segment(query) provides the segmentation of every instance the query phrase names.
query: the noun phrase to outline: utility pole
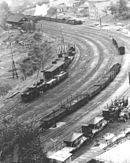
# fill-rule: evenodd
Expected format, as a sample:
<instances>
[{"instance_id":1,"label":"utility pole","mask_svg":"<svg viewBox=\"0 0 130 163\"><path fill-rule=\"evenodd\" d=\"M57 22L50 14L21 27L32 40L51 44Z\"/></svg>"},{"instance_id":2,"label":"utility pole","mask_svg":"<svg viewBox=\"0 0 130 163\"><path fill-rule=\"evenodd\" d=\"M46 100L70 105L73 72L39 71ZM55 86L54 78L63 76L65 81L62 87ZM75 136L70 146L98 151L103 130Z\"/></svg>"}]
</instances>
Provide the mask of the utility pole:
<instances>
[{"instance_id":1,"label":"utility pole","mask_svg":"<svg viewBox=\"0 0 130 163\"><path fill-rule=\"evenodd\" d=\"M130 72L128 73L129 77L129 86L130 84Z\"/></svg>"},{"instance_id":2,"label":"utility pole","mask_svg":"<svg viewBox=\"0 0 130 163\"><path fill-rule=\"evenodd\" d=\"M13 56L12 45L10 41L11 56L12 58L12 76L14 80L15 76L16 76L17 80L19 76L18 75L17 70L15 64L14 57Z\"/></svg>"},{"instance_id":3,"label":"utility pole","mask_svg":"<svg viewBox=\"0 0 130 163\"><path fill-rule=\"evenodd\" d=\"M43 72L43 78L45 82L46 80L44 73L44 65L43 61L44 61L46 56L49 52L50 48L48 48L48 45L46 40L45 43L43 47L45 50L45 52L42 56L41 61L41 67L42 71L40 72Z\"/></svg>"},{"instance_id":4,"label":"utility pole","mask_svg":"<svg viewBox=\"0 0 130 163\"><path fill-rule=\"evenodd\" d=\"M11 44L12 40L11 41L9 36L8 40L9 42L9 47L11 51L11 55L12 65L12 75L13 79L14 79L16 75L17 80L19 78L15 64L14 57L13 56L12 43ZM8 31L8 35L10 36L9 30Z\"/></svg>"},{"instance_id":5,"label":"utility pole","mask_svg":"<svg viewBox=\"0 0 130 163\"><path fill-rule=\"evenodd\" d=\"M99 21L100 27L101 29L102 23L101 16L100 18L99 16Z\"/></svg>"}]
</instances>

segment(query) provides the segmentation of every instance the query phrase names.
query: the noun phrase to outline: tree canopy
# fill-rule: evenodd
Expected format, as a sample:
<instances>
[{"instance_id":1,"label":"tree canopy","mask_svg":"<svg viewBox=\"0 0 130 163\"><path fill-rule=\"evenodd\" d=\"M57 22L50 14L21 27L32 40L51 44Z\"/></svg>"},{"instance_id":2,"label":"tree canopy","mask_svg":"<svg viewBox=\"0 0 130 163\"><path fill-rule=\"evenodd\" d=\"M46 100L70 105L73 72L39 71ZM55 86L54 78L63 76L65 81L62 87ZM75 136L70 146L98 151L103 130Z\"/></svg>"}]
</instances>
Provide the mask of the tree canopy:
<instances>
[{"instance_id":1,"label":"tree canopy","mask_svg":"<svg viewBox=\"0 0 130 163\"><path fill-rule=\"evenodd\" d=\"M120 0L116 3L112 3L112 1L110 6L109 7L110 12L111 10L111 14L115 16L115 18L125 19L129 18L130 14L129 8L127 6L127 2L128 4L127 0Z\"/></svg>"}]
</instances>

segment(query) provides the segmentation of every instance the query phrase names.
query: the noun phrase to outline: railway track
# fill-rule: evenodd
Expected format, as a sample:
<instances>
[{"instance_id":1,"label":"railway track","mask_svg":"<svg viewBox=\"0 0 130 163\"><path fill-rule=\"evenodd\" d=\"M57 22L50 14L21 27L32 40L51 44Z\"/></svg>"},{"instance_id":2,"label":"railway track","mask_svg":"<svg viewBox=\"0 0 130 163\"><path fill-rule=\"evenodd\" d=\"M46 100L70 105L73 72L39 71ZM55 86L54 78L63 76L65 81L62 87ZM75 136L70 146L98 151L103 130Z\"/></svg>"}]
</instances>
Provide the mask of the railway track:
<instances>
[{"instance_id":1,"label":"railway track","mask_svg":"<svg viewBox=\"0 0 130 163\"><path fill-rule=\"evenodd\" d=\"M19 102L14 104L11 106L7 105L6 108L7 108L6 112L9 112L20 118L23 121L29 118L33 118L37 121L47 112L52 110L58 106L60 101L65 99L65 98L71 94L75 95L75 91L77 93L85 92L89 86L95 82L98 78L102 76L103 73L107 71L110 66L115 62L120 61L122 64L122 57L118 56L116 50L110 42L109 34L108 36L100 31L98 34L96 30L84 29L78 27L74 27L74 29L69 29L70 26L65 25L63 31L65 38L69 40L70 36L78 46L80 52L80 56L78 58L70 68L70 78L55 88L49 91L39 99L29 104L23 104ZM79 120L92 111L101 104L98 102L103 102L107 98L120 86L119 82L111 92L108 88L107 96L105 92L104 92L93 100L86 106L82 108L73 114L63 120L67 123L60 128L53 130L49 130L44 133L42 140L43 144L48 141L49 142L51 138L55 138L59 137L60 138L56 145L57 148L60 147L61 143L66 136L72 131L72 127L75 130L79 130L79 126L75 126ZM47 25L44 29L46 33L58 36L59 34L57 30L56 31L57 25L52 27ZM95 63L91 70L91 65L93 64L94 54L96 51L92 50L97 48L97 56L98 60L96 64ZM51 142L48 150L53 149L53 145ZM15 99L15 101L20 98L18 95ZM47 105L49 101L50 105ZM95 104L92 103L95 101ZM86 53L87 50L87 55ZM87 111L86 109L87 106Z\"/></svg>"},{"instance_id":2,"label":"railway track","mask_svg":"<svg viewBox=\"0 0 130 163\"><path fill-rule=\"evenodd\" d=\"M101 58L98 60L100 61L94 68L89 75L87 75L89 74L85 75L85 79L80 81L78 84L80 85L76 86L74 85L75 90L74 88L73 92L75 93L75 91L79 86L80 88L81 83L82 83L84 84L85 82L85 87L81 88L84 89L86 89L88 86L87 82L85 81L89 79L94 73L95 72L96 72L100 66L103 61L102 58L103 60L103 51L100 56ZM59 96L55 98L54 96L53 98L53 96L56 91L57 93L57 88L58 90L61 89L62 92L63 90L63 88L59 88L58 87L54 89L54 92L53 91L52 89L51 92L52 95L49 94L49 91L48 93L45 97L44 95L44 100L48 101L46 100L50 99L48 100L55 100L55 104L59 103L59 101L60 101L65 98L66 98L67 94L65 91L63 96L62 94L56 96ZM114 59L111 58L108 64L104 65L108 67L107 68L106 71L108 68L112 63L112 60ZM71 88L72 90L72 85L70 85L70 89L67 90L68 91L68 95L70 94L70 90ZM100 78L99 77L99 74L95 77L97 77L96 79ZM92 79L91 82L90 81L89 86L92 84ZM57 107L57 105L53 107L53 109ZM95 82L95 78L94 77L93 82ZM60 87L64 87L64 82L63 85ZM105 70L103 66L102 68L104 70ZM50 107L51 111L52 109L52 107ZM38 102L40 103L43 101ZM100 74L101 76L102 74L102 73ZM79 87L78 91L80 89ZM43 103L42 107L44 105ZM45 114L45 113L46 112L42 113ZM35 114L37 111L36 109L36 111ZM49 109L49 107L47 108Z\"/></svg>"},{"instance_id":3,"label":"railway track","mask_svg":"<svg viewBox=\"0 0 130 163\"><path fill-rule=\"evenodd\" d=\"M78 86L77 89L81 84L80 85L81 81L83 84L87 79L88 81L88 78L92 76L92 74L98 70L99 65L101 65L101 61L103 61L102 59L104 58L100 57L103 55L103 51L100 56L99 62L100 61L96 67L94 67L94 68L90 74L88 76L84 75L84 72L83 74L81 73L87 70L85 69L81 70L83 71L78 71L77 69L77 74L76 72L75 76L78 75L76 76L80 75L79 76L78 78L82 78L80 79L84 78L84 80L80 81ZM83 66L84 67L85 64L87 64L89 68L89 66L87 62L84 62L84 64L82 64L82 61L86 59L87 56L85 55L82 59L82 55L77 62L77 64L75 64L79 69L80 70ZM81 48L80 50L83 54L86 53L86 49L87 50L89 46L88 47L85 40L84 42L85 44L83 48L85 48L84 52ZM53 95L53 93L54 93L56 92L52 92L54 91L52 90L57 91L61 85L57 87L56 88L56 89L51 90ZM25 106L27 107L25 108L28 108L29 111L31 108L30 109L31 105L29 104ZM75 73L74 71L75 67L73 67L72 71L70 69L70 75L71 73L71 72ZM17 109L13 112L18 116L16 113L18 112L16 111L20 109L19 108L15 108ZM79 37L78 35L78 42L79 42L81 38L82 40L82 36ZM63 99L68 95L65 93L64 92L64 97L61 98ZM37 106L39 102L40 103L42 102L38 100L36 103ZM68 93L69 95L70 93L70 89L69 88ZM70 84L70 80L69 82L70 87L71 89L72 88ZM71 79L73 84L74 80ZM74 84L74 89L76 89L75 85ZM22 107L22 112L24 108L25 107ZM83 39L81 43L82 45L83 43ZM14 109L14 105L11 109L10 107L10 111L13 107ZM62 86L61 90L61 92L63 88ZM84 47L87 46L87 49ZM17 106L19 107L20 106L21 108L21 105ZM75 37L73 36L72 36L73 38ZM99 46L98 43L97 46ZM50 94L50 93L51 92L47 93ZM51 97L50 97L51 99L53 98ZM57 102L58 101L54 102L57 103ZM90 41L92 41L91 39ZM80 60L80 64L79 62ZM82 67L80 67L81 65ZM41 100L43 100L42 98ZM66 85L66 82L65 83ZM64 84L63 85L64 87Z\"/></svg>"}]
</instances>

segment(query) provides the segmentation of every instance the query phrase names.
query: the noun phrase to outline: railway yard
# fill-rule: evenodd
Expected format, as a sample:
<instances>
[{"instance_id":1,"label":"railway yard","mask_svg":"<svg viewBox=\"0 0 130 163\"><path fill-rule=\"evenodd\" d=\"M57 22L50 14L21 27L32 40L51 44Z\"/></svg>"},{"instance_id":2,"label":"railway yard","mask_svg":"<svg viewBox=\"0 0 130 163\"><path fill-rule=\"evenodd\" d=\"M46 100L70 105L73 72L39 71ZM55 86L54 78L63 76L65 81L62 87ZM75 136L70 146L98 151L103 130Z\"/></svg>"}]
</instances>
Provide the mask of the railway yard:
<instances>
[{"instance_id":1,"label":"railway yard","mask_svg":"<svg viewBox=\"0 0 130 163\"><path fill-rule=\"evenodd\" d=\"M0 114L1 119L10 115L12 115L13 119L11 123L16 120L22 123L34 121L36 127L41 125L43 130L40 134L40 142L44 152L51 153L54 151L57 151L65 147L64 140L68 138L69 135L75 132L81 133L81 127L83 124L87 124L93 119L98 116L102 114L103 109L111 105L112 101L116 99L129 98L130 93L129 86L128 73L130 70L130 44L129 42L130 38L116 32L113 32L99 28L89 27L86 22L79 25L75 25L65 24L42 20L37 22L37 26L41 27L41 31L46 34L56 39L59 37L59 30L62 26L62 34L66 43L70 43L75 44L75 53L74 57L72 61L67 68L68 77L54 87L41 94L38 98L34 99L30 102L23 102L21 99L21 91L16 91L13 95L8 98L4 99L1 103ZM118 122L110 123L105 129L95 136L91 142L87 146L86 144L75 152L72 156L72 163L78 163L80 162L85 163L100 154L103 153L103 149L91 152L91 148L95 146L95 142L101 141L102 136L109 132L113 132L117 133L123 129L129 127L130 121L129 119L126 123ZM55 120L55 115L54 111L59 107L61 111L63 105L67 104L73 107L72 104L74 98L91 93L94 85L97 91L97 85L101 85L102 80L105 80L105 85L100 87L100 91L96 94L88 98L86 103L85 101L82 105L77 106L77 110L75 109L71 112L62 117L59 121L59 118L55 127L52 125L47 129L44 128L41 123L44 123L46 115L51 113ZM125 55L119 55L119 51L113 43L112 38L116 39L120 46L125 46ZM111 75L109 75L111 67L116 64L120 64L120 68L114 69L114 73ZM76 108L76 104L74 107ZM55 121L53 124L55 125Z\"/></svg>"}]
</instances>

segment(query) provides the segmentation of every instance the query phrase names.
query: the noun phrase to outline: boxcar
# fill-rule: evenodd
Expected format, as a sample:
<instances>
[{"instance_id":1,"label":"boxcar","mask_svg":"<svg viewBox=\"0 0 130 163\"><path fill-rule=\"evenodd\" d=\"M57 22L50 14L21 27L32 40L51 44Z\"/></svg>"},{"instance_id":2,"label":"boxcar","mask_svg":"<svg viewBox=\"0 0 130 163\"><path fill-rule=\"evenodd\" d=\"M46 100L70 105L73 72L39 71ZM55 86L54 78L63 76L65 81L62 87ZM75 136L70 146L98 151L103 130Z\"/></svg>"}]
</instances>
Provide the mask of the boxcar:
<instances>
[{"instance_id":1,"label":"boxcar","mask_svg":"<svg viewBox=\"0 0 130 163\"><path fill-rule=\"evenodd\" d=\"M124 55L125 53L125 48L126 47L122 46L118 48L119 54L120 55Z\"/></svg>"}]
</instances>

